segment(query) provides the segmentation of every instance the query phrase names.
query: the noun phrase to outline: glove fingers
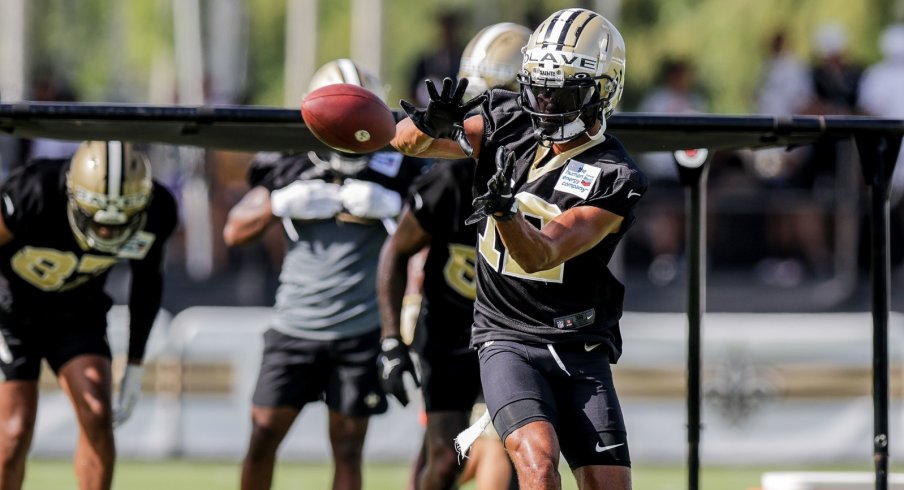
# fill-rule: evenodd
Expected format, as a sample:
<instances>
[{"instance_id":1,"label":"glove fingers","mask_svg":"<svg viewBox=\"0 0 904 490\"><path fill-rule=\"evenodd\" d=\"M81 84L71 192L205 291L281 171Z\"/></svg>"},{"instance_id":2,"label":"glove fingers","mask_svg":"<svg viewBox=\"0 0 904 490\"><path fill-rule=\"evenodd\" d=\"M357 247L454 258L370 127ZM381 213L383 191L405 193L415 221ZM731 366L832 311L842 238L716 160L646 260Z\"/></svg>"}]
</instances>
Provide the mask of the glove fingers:
<instances>
[{"instance_id":1,"label":"glove fingers","mask_svg":"<svg viewBox=\"0 0 904 490\"><path fill-rule=\"evenodd\" d=\"M417 111L414 105L403 99L400 100L400 105L409 117L413 119L416 117Z\"/></svg>"},{"instance_id":2,"label":"glove fingers","mask_svg":"<svg viewBox=\"0 0 904 490\"><path fill-rule=\"evenodd\" d=\"M463 151L467 157L472 157L474 150L468 139L466 134L463 128L457 127L455 130L453 135L456 140Z\"/></svg>"},{"instance_id":3,"label":"glove fingers","mask_svg":"<svg viewBox=\"0 0 904 490\"><path fill-rule=\"evenodd\" d=\"M486 100L488 98L486 94L482 94L473 98L467 102L463 104L462 109L463 113L468 113L477 107L483 104Z\"/></svg>"},{"instance_id":4,"label":"glove fingers","mask_svg":"<svg viewBox=\"0 0 904 490\"><path fill-rule=\"evenodd\" d=\"M452 84L453 82L451 78L447 77L443 79L442 86L442 90L441 97L443 101L449 101L452 93Z\"/></svg>"},{"instance_id":5,"label":"glove fingers","mask_svg":"<svg viewBox=\"0 0 904 490\"><path fill-rule=\"evenodd\" d=\"M425 82L430 100L432 101L440 99L440 96L436 89L434 82L430 79L426 79Z\"/></svg>"},{"instance_id":6,"label":"glove fingers","mask_svg":"<svg viewBox=\"0 0 904 490\"><path fill-rule=\"evenodd\" d=\"M452 98L453 101L462 101L466 90L469 84L468 78L459 79Z\"/></svg>"}]
</instances>

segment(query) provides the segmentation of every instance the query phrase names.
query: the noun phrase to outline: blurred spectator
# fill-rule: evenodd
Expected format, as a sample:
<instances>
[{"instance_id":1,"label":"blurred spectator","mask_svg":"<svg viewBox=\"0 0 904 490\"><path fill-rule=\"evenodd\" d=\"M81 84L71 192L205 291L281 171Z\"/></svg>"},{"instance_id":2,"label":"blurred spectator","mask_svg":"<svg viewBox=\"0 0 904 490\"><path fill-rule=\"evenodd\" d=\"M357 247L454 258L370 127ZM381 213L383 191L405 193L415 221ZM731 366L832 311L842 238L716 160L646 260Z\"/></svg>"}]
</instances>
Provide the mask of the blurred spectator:
<instances>
[{"instance_id":1,"label":"blurred spectator","mask_svg":"<svg viewBox=\"0 0 904 490\"><path fill-rule=\"evenodd\" d=\"M31 101L42 102L56 102L65 103L78 101L75 91L69 82L52 71L45 69L40 69L37 74L32 89ZM28 159L42 158L57 159L70 158L78 149L80 141L57 140L44 138L37 138L30 141L28 152Z\"/></svg>"},{"instance_id":2,"label":"blurred spectator","mask_svg":"<svg viewBox=\"0 0 904 490\"><path fill-rule=\"evenodd\" d=\"M858 104L861 110L872 115L882 117L904 119L904 98L900 93L904 83L904 23L899 23L886 28L880 39L880 50L884 59L866 70L863 76L858 100ZM892 191L891 198L893 207L891 224L892 228L892 261L901 261L901 232L904 227L904 168L904 152L899 151L896 165L892 178L891 187Z\"/></svg>"},{"instance_id":3,"label":"blurred spectator","mask_svg":"<svg viewBox=\"0 0 904 490\"><path fill-rule=\"evenodd\" d=\"M887 28L883 33L880 40L880 50L883 56L881 61L867 69L863 76L858 101L859 108L864 112L875 116L891 118L904 118L904 99L901 95L901 90L904 86L904 23L899 23ZM904 152L899 154L892 184L893 190L893 201L898 202L904 192Z\"/></svg>"},{"instance_id":4,"label":"blurred spectator","mask_svg":"<svg viewBox=\"0 0 904 490\"><path fill-rule=\"evenodd\" d=\"M819 279L828 278L833 266L827 226L827 212L834 203L832 198L837 190L839 163L849 164L853 150L850 142L827 139L804 149L783 156L782 165L772 181L778 188L794 192L784 194L786 198L772 207L766 234L775 256L766 260L759 267L761 278L768 284L782 286L796 286L807 276ZM814 36L813 43L816 56L810 75L812 95L805 105L794 104L801 113L821 115L843 115L856 113L856 102L861 70L847 59L847 32L838 23L826 23L819 27Z\"/></svg>"},{"instance_id":5,"label":"blurred spectator","mask_svg":"<svg viewBox=\"0 0 904 490\"><path fill-rule=\"evenodd\" d=\"M678 270L678 259L684 238L681 196L676 164L671 152L653 152L642 155L639 159L639 164L651 181L644 205L638 209L638 222L642 223L643 235L653 257L648 270L649 279L654 285L664 286L675 280ZM666 60L660 70L660 83L642 101L639 108L641 112L673 114L683 114L707 111L707 102L695 89L696 82L694 68L684 59Z\"/></svg>"},{"instance_id":6,"label":"blurred spectator","mask_svg":"<svg viewBox=\"0 0 904 490\"><path fill-rule=\"evenodd\" d=\"M784 32L779 32L772 37L769 44L769 51L761 84L759 88L756 103L759 114L778 115L786 115L799 114L801 109L808 103L812 96L812 86L810 73L805 63L788 49Z\"/></svg>"},{"instance_id":7,"label":"blurred spectator","mask_svg":"<svg viewBox=\"0 0 904 490\"><path fill-rule=\"evenodd\" d=\"M437 50L422 55L416 60L409 84L409 92L415 101L415 106L426 106L429 101L424 83L424 79L432 79L437 86L441 86L442 79L446 77L455 78L459 70L459 63L464 47L459 38L460 21L459 14L452 12L446 12L437 16L436 20L440 38Z\"/></svg>"}]
</instances>

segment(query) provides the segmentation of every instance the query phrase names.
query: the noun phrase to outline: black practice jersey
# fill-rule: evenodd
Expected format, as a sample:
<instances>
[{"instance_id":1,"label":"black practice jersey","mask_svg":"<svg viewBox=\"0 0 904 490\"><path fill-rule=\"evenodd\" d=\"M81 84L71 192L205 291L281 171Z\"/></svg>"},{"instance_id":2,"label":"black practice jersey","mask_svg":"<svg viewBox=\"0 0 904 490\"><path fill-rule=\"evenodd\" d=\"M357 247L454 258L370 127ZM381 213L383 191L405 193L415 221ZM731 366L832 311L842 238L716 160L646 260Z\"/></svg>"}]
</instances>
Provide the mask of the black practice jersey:
<instances>
[{"instance_id":1,"label":"black practice jersey","mask_svg":"<svg viewBox=\"0 0 904 490\"><path fill-rule=\"evenodd\" d=\"M485 132L478 163L478 174L484 175L494 168L495 151L503 145L517 157L512 179L519 210L528 221L540 228L566 210L578 206L596 206L625 218L618 232L606 237L594 248L554 268L528 274L508 255L496 230L494 218L486 218L479 225L477 272L479 277L472 342L475 346L490 340L511 340L540 343L581 342L602 342L610 347L610 362L615 362L622 351L619 322L622 312L624 288L608 269L608 263L620 239L633 222L633 208L646 189L647 180L618 140L610 135L555 156L534 139L529 116L520 109L515 93L493 89L483 108Z\"/></svg>"},{"instance_id":2,"label":"black practice jersey","mask_svg":"<svg viewBox=\"0 0 904 490\"><path fill-rule=\"evenodd\" d=\"M82 249L74 235L67 214L66 176L70 160L36 160L13 171L0 188L2 219L13 235L13 240L0 248L0 270L5 280L3 309L19 316L31 317L73 313L106 311L113 303L103 290L108 270L120 260L141 261L143 266L161 268L162 248L177 224L176 202L170 192L155 182L145 224L122 248L118 254ZM156 263L144 264L145 258Z\"/></svg>"},{"instance_id":3,"label":"black practice jersey","mask_svg":"<svg viewBox=\"0 0 904 490\"><path fill-rule=\"evenodd\" d=\"M423 229L432 236L424 268L425 277L422 303L415 335L415 346L421 351L439 351L451 353L469 348L470 335L476 291L475 256L476 225L465 225L465 219L473 212L471 187L474 176L474 160L467 159L439 163L414 183L409 200L409 208Z\"/></svg>"}]
</instances>

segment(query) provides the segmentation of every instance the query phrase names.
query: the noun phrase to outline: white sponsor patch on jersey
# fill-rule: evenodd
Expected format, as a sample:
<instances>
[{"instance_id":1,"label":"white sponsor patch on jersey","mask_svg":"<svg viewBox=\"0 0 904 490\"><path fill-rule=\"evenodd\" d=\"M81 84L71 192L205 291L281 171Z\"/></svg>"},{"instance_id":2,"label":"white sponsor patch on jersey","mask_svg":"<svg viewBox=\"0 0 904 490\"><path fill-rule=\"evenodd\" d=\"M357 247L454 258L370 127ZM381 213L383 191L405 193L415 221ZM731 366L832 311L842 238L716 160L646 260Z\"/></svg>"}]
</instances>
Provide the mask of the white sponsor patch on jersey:
<instances>
[{"instance_id":1,"label":"white sponsor patch on jersey","mask_svg":"<svg viewBox=\"0 0 904 490\"><path fill-rule=\"evenodd\" d=\"M396 177L398 174L402 163L403 155L396 152L376 152L370 159L367 166L373 170L389 177Z\"/></svg>"},{"instance_id":2,"label":"white sponsor patch on jersey","mask_svg":"<svg viewBox=\"0 0 904 490\"><path fill-rule=\"evenodd\" d=\"M592 165L588 165L575 161L570 161L562 172L556 185L554 190L572 194L584 199L588 197L591 189L599 176L601 169Z\"/></svg>"},{"instance_id":3,"label":"white sponsor patch on jersey","mask_svg":"<svg viewBox=\"0 0 904 490\"><path fill-rule=\"evenodd\" d=\"M118 258L134 260L139 260L144 259L154 243L156 236L152 233L144 231L139 231L128 240L120 249L117 254Z\"/></svg>"}]
</instances>

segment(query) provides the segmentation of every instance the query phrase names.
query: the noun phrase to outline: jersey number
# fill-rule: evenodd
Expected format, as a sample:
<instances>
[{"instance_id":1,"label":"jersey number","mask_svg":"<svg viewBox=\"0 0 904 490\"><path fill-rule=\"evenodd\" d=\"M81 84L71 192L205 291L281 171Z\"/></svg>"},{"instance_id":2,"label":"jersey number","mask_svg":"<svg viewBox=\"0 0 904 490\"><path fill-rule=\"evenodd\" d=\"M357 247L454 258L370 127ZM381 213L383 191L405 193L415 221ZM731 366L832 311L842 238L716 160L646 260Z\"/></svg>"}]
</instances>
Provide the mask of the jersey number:
<instances>
[{"instance_id":1,"label":"jersey number","mask_svg":"<svg viewBox=\"0 0 904 490\"><path fill-rule=\"evenodd\" d=\"M501 239L497 239L497 233L494 219L491 217L486 220L486 227L483 233L479 235L479 248L480 254L494 270L501 272L502 274L528 280L557 283L562 283L564 275L564 264L545 270L532 273L527 273L506 251ZM516 195L519 209L528 220L539 224L540 230L561 213L558 206L546 202L533 194L523 192Z\"/></svg>"},{"instance_id":2,"label":"jersey number","mask_svg":"<svg viewBox=\"0 0 904 490\"><path fill-rule=\"evenodd\" d=\"M449 257L443 271L445 279L450 288L466 299L473 300L476 298L476 278L475 267L476 251L473 247L457 244L449 244Z\"/></svg>"},{"instance_id":3,"label":"jersey number","mask_svg":"<svg viewBox=\"0 0 904 490\"><path fill-rule=\"evenodd\" d=\"M12 269L23 279L38 288L45 291L64 291L75 287L89 280L91 276L96 276L104 272L117 262L117 257L100 256L85 254L80 259L73 253L47 248L42 248L26 246L18 251L11 260ZM69 283L65 283L74 273L84 274Z\"/></svg>"}]
</instances>

